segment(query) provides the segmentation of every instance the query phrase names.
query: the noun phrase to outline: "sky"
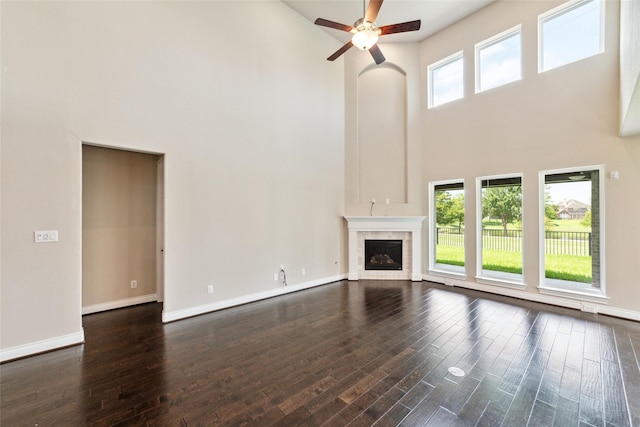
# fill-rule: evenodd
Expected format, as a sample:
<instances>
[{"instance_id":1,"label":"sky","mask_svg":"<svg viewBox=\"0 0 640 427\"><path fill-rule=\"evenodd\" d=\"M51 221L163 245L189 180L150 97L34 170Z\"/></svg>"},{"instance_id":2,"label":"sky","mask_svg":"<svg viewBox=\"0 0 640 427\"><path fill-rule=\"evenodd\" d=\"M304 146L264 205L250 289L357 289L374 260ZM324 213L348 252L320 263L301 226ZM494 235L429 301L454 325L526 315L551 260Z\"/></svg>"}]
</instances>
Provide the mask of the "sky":
<instances>
[{"instance_id":1,"label":"sky","mask_svg":"<svg viewBox=\"0 0 640 427\"><path fill-rule=\"evenodd\" d=\"M567 200L572 199L591 205L591 180L581 182L576 182L558 183L549 185L549 192L552 198L552 202L556 204L561 201L566 199Z\"/></svg>"}]
</instances>

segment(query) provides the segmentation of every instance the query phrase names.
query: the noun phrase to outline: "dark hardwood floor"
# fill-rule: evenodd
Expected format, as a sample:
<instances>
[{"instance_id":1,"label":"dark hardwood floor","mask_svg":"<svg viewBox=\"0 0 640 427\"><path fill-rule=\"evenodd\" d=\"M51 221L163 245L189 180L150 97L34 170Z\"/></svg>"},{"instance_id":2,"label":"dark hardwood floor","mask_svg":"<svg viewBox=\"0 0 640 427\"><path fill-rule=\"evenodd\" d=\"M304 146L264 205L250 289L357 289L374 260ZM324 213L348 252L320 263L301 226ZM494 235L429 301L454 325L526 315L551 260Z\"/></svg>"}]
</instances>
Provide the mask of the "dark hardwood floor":
<instances>
[{"instance_id":1,"label":"dark hardwood floor","mask_svg":"<svg viewBox=\"0 0 640 427\"><path fill-rule=\"evenodd\" d=\"M160 304L150 304L84 316L86 344L1 364L1 426L159 425L192 426L236 425L417 426L640 426L640 323L510 299L423 282L346 281L163 325ZM467 375L459 377L448 372L449 367L461 368Z\"/></svg>"}]
</instances>

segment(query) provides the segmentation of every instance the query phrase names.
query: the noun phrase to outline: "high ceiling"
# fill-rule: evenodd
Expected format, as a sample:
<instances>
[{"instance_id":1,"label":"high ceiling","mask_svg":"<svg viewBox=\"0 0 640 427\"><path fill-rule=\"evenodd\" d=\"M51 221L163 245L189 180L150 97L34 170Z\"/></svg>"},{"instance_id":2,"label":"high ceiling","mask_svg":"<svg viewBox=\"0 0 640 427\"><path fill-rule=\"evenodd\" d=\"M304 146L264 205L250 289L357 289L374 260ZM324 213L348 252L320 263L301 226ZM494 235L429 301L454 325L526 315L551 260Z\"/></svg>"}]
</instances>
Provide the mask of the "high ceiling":
<instances>
[{"instance_id":1,"label":"high ceiling","mask_svg":"<svg viewBox=\"0 0 640 427\"><path fill-rule=\"evenodd\" d=\"M385 36L384 42L388 43L421 41L457 21L471 14L493 2L495 0L385 0L380 10L377 21L378 26L386 25L421 19L422 25L419 31ZM355 21L363 16L363 0L281 0L312 23L319 17L351 26ZM322 29L345 44L350 38L350 34L339 30L322 27ZM365 0L367 5L369 0Z\"/></svg>"}]
</instances>

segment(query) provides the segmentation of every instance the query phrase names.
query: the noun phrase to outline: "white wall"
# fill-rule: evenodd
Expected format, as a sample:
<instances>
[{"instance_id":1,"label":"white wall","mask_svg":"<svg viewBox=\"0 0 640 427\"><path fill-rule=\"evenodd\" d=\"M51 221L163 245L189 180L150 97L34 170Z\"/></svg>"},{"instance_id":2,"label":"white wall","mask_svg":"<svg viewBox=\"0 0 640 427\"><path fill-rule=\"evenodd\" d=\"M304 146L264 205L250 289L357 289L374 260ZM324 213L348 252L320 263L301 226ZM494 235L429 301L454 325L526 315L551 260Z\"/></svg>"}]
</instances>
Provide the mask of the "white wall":
<instances>
[{"instance_id":1,"label":"white wall","mask_svg":"<svg viewBox=\"0 0 640 427\"><path fill-rule=\"evenodd\" d=\"M284 263L289 285L314 284L344 276L346 269L343 216L344 192L344 114L343 68L340 62L328 63L322 52L333 51L340 44L278 1L229 2L1 2L2 35L2 260L0 348L5 359L81 340L81 142L165 154L165 313L169 319L207 310L222 303L278 290L272 276ZM34 229L59 229L60 243L33 244ZM214 285L214 294L207 294L207 285Z\"/></svg>"},{"instance_id":2,"label":"white wall","mask_svg":"<svg viewBox=\"0 0 640 427\"><path fill-rule=\"evenodd\" d=\"M351 49L345 54L345 86L346 162L345 189L346 193L345 208L347 215L369 215L371 208L371 198L376 197L373 215L421 215L423 199L423 187L420 176L422 167L421 162L420 81L422 74L420 68L418 44L379 44L386 59L378 73L368 70L374 63L369 53ZM357 102L370 102L371 98L362 93L371 84L377 84L379 96L387 97L386 103L391 110L386 115L381 105L361 105ZM387 150L380 150L378 160L369 148L377 144L399 148L404 143L404 159L392 158ZM365 132L370 123L373 128L378 126L387 128L386 132ZM406 103L402 116L397 113L400 103ZM393 134L405 141L386 141ZM398 91L396 99L391 96L392 91ZM367 169L368 167L379 168L377 172ZM386 198L390 198L390 203L386 205Z\"/></svg>"}]
</instances>

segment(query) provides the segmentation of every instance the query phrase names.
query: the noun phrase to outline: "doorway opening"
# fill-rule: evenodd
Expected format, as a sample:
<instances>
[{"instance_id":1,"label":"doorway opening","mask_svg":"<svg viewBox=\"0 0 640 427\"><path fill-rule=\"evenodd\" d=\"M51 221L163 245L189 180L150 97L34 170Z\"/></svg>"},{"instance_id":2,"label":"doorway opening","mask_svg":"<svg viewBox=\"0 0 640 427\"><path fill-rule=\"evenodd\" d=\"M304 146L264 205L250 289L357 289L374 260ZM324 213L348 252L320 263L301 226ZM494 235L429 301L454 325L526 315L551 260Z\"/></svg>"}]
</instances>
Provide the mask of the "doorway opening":
<instances>
[{"instance_id":1,"label":"doorway opening","mask_svg":"<svg viewBox=\"0 0 640 427\"><path fill-rule=\"evenodd\" d=\"M164 293L164 155L148 153L83 144L82 149L82 313L87 314L150 302L163 302Z\"/></svg>"}]
</instances>

